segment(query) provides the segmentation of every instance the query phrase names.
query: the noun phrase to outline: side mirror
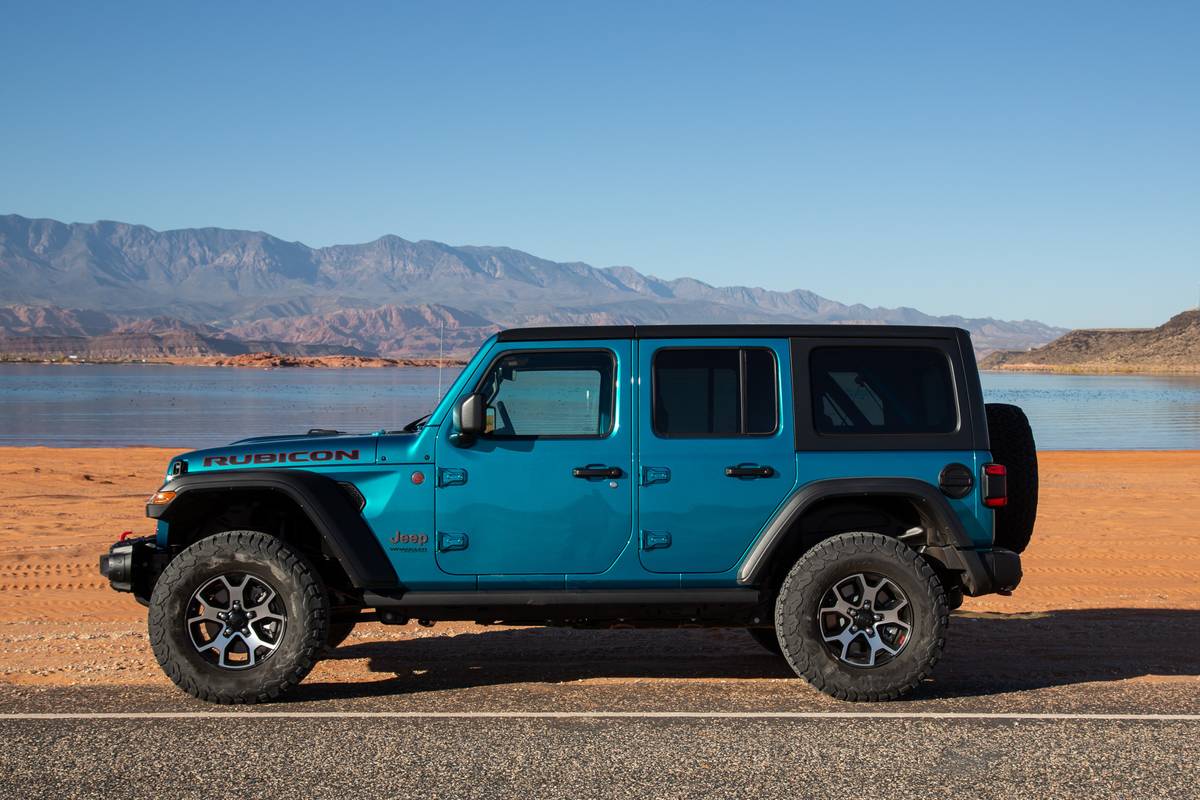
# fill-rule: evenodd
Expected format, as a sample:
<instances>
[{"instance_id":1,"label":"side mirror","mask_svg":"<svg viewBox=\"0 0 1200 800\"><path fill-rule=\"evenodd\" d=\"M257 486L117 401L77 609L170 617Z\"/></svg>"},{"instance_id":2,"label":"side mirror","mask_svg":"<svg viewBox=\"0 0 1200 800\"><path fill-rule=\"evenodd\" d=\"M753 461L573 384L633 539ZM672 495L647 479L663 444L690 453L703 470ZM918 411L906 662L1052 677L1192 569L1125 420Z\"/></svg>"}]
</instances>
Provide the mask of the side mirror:
<instances>
[{"instance_id":1,"label":"side mirror","mask_svg":"<svg viewBox=\"0 0 1200 800\"><path fill-rule=\"evenodd\" d=\"M485 407L486 403L484 395L477 393L472 393L461 400L454 408L452 414L452 423L453 431L450 438L451 443L460 447L468 447L474 444L479 435L484 432Z\"/></svg>"}]
</instances>

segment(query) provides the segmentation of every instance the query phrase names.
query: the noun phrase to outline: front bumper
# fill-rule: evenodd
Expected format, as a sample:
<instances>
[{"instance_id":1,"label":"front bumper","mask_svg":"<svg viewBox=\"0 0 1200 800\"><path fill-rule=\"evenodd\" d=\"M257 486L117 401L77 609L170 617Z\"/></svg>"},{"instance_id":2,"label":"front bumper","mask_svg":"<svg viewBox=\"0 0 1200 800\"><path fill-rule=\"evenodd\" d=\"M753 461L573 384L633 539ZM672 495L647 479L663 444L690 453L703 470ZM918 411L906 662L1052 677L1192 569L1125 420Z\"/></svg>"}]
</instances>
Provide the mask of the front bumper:
<instances>
[{"instance_id":1,"label":"front bumper","mask_svg":"<svg viewBox=\"0 0 1200 800\"><path fill-rule=\"evenodd\" d=\"M967 596L979 596L993 593L1010 594L1019 584L1022 578L1020 554L1000 547L987 550L962 549L951 547L931 547L926 549L926 553L938 561L950 571L960 573L964 592Z\"/></svg>"},{"instance_id":2,"label":"front bumper","mask_svg":"<svg viewBox=\"0 0 1200 800\"><path fill-rule=\"evenodd\" d=\"M117 591L133 593L138 601L147 604L155 582L169 559L169 553L158 548L155 536L120 540L112 545L107 554L100 556L99 565L100 574L109 580L111 588Z\"/></svg>"}]
</instances>

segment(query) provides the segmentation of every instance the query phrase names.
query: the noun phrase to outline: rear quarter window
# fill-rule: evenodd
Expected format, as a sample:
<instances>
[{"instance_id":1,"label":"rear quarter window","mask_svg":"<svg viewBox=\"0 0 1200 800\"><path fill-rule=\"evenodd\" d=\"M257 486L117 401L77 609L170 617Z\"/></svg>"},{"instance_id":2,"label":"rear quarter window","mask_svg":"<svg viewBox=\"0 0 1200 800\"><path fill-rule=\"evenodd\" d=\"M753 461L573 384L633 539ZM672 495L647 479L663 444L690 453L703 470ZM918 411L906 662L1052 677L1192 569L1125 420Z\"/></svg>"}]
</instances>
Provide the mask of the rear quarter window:
<instances>
[{"instance_id":1,"label":"rear quarter window","mask_svg":"<svg viewBox=\"0 0 1200 800\"><path fill-rule=\"evenodd\" d=\"M819 435L933 435L955 433L960 427L957 396L950 362L944 352L932 348L910 347L834 347L814 347L809 358L809 381L813 428Z\"/></svg>"}]
</instances>

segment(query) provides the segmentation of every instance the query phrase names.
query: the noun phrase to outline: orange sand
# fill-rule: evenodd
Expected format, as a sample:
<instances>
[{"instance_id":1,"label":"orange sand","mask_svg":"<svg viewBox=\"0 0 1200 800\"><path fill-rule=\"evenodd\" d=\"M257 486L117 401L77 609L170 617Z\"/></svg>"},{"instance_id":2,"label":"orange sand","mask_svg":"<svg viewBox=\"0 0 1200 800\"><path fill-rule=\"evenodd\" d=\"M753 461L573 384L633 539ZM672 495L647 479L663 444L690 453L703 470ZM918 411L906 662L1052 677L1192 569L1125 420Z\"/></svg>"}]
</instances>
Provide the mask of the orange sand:
<instances>
[{"instance_id":1,"label":"orange sand","mask_svg":"<svg viewBox=\"0 0 1200 800\"><path fill-rule=\"evenodd\" d=\"M172 450L143 448L82 449L4 448L0 450L0 684L165 683L150 653L145 634L145 610L128 595L112 592L97 571L98 556L126 528L141 536L153 530L143 515L144 500L158 485ZM1200 535L1194 518L1200 472L1200 452L1051 452L1042 454L1042 497L1037 532L1024 560L1025 581L1013 596L968 599L963 611L1012 613L1078 609L1200 609ZM433 630L365 624L356 629L353 641L402 639L480 630L469 624L440 624ZM369 680L369 673L353 659L321 663L317 672L332 680Z\"/></svg>"}]
</instances>

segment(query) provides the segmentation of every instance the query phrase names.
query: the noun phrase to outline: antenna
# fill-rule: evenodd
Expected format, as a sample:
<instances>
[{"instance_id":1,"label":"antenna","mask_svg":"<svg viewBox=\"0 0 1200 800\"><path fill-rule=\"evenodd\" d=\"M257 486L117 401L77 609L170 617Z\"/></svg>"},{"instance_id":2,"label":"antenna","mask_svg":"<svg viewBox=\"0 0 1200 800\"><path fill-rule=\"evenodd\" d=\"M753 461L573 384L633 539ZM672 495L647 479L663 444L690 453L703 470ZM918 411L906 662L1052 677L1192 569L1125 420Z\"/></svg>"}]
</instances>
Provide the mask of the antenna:
<instances>
[{"instance_id":1,"label":"antenna","mask_svg":"<svg viewBox=\"0 0 1200 800\"><path fill-rule=\"evenodd\" d=\"M444 364L444 359L443 355L444 349L443 343L444 341L444 321L441 321L439 329L439 348L438 371L438 400L442 399L442 371Z\"/></svg>"}]
</instances>

